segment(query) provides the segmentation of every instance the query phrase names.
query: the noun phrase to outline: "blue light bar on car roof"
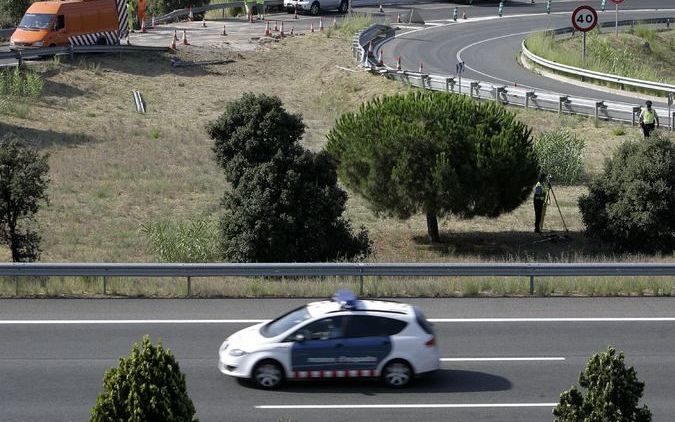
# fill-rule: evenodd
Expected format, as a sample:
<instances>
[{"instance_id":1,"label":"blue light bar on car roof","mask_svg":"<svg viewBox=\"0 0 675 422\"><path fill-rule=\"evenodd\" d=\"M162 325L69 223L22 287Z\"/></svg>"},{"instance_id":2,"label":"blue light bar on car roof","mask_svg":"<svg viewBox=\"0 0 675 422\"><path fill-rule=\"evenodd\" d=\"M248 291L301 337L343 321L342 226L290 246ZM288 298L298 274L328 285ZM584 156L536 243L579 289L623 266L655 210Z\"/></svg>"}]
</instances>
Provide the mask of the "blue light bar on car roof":
<instances>
[{"instance_id":1,"label":"blue light bar on car roof","mask_svg":"<svg viewBox=\"0 0 675 422\"><path fill-rule=\"evenodd\" d=\"M341 308L346 309L355 309L357 305L358 298L351 290L347 289L339 289L335 294L332 299L335 303L336 302L340 304Z\"/></svg>"}]
</instances>

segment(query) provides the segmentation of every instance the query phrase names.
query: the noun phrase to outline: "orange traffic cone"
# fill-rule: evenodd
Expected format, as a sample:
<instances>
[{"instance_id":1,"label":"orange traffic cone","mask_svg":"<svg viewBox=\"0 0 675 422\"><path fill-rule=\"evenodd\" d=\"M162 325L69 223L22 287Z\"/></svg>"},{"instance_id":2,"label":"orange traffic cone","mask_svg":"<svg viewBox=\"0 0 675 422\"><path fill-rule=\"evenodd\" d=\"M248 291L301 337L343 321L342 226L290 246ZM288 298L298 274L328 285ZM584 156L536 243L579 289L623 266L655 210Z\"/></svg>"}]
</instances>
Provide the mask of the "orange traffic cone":
<instances>
[{"instance_id":1,"label":"orange traffic cone","mask_svg":"<svg viewBox=\"0 0 675 422\"><path fill-rule=\"evenodd\" d=\"M184 45L190 45L187 39L186 30L183 30L183 34L182 43Z\"/></svg>"},{"instance_id":2,"label":"orange traffic cone","mask_svg":"<svg viewBox=\"0 0 675 422\"><path fill-rule=\"evenodd\" d=\"M282 20L280 28L280 36L283 37L285 36L284 31L284 23Z\"/></svg>"},{"instance_id":3,"label":"orange traffic cone","mask_svg":"<svg viewBox=\"0 0 675 422\"><path fill-rule=\"evenodd\" d=\"M466 21L467 17L466 12L463 12L462 17L462 19L465 19Z\"/></svg>"},{"instance_id":4,"label":"orange traffic cone","mask_svg":"<svg viewBox=\"0 0 675 422\"><path fill-rule=\"evenodd\" d=\"M189 9L188 19L191 21L195 20L194 19L194 17L191 6Z\"/></svg>"},{"instance_id":5,"label":"orange traffic cone","mask_svg":"<svg viewBox=\"0 0 675 422\"><path fill-rule=\"evenodd\" d=\"M251 11L249 11L248 16L248 23L253 23L253 16Z\"/></svg>"},{"instance_id":6,"label":"orange traffic cone","mask_svg":"<svg viewBox=\"0 0 675 422\"><path fill-rule=\"evenodd\" d=\"M333 27L334 29L337 28L337 22L336 17L334 17L333 22Z\"/></svg>"},{"instance_id":7,"label":"orange traffic cone","mask_svg":"<svg viewBox=\"0 0 675 422\"><path fill-rule=\"evenodd\" d=\"M294 19L297 19L295 20L299 19L298 16L297 12L297 8L296 7L294 14Z\"/></svg>"},{"instance_id":8,"label":"orange traffic cone","mask_svg":"<svg viewBox=\"0 0 675 422\"><path fill-rule=\"evenodd\" d=\"M265 33L264 31L264 36L271 36L270 23L268 22L266 22Z\"/></svg>"},{"instance_id":9,"label":"orange traffic cone","mask_svg":"<svg viewBox=\"0 0 675 422\"><path fill-rule=\"evenodd\" d=\"M396 23L401 23L401 19L400 12L397 16L397 20Z\"/></svg>"},{"instance_id":10,"label":"orange traffic cone","mask_svg":"<svg viewBox=\"0 0 675 422\"><path fill-rule=\"evenodd\" d=\"M276 20L274 23L274 27L273 31L276 32L278 32L279 28L278 30L278 23Z\"/></svg>"},{"instance_id":11,"label":"orange traffic cone","mask_svg":"<svg viewBox=\"0 0 675 422\"><path fill-rule=\"evenodd\" d=\"M178 31L174 30L173 40L174 42L178 41L177 32Z\"/></svg>"},{"instance_id":12,"label":"orange traffic cone","mask_svg":"<svg viewBox=\"0 0 675 422\"><path fill-rule=\"evenodd\" d=\"M292 24L290 32L291 37L293 34L294 36L294 27Z\"/></svg>"},{"instance_id":13,"label":"orange traffic cone","mask_svg":"<svg viewBox=\"0 0 675 422\"><path fill-rule=\"evenodd\" d=\"M172 39L169 49L171 50L169 51L175 51L177 49L176 44L176 39Z\"/></svg>"},{"instance_id":14,"label":"orange traffic cone","mask_svg":"<svg viewBox=\"0 0 675 422\"><path fill-rule=\"evenodd\" d=\"M399 56L398 55L397 60L396 70L399 71L401 70L401 57Z\"/></svg>"},{"instance_id":15,"label":"orange traffic cone","mask_svg":"<svg viewBox=\"0 0 675 422\"><path fill-rule=\"evenodd\" d=\"M310 32L313 33L314 33L314 27L312 22L310 25Z\"/></svg>"},{"instance_id":16,"label":"orange traffic cone","mask_svg":"<svg viewBox=\"0 0 675 422\"><path fill-rule=\"evenodd\" d=\"M143 20L141 20L141 25L140 32L143 33L147 33L147 30L145 25L145 21Z\"/></svg>"},{"instance_id":17,"label":"orange traffic cone","mask_svg":"<svg viewBox=\"0 0 675 422\"><path fill-rule=\"evenodd\" d=\"M383 49L380 49L379 51L378 66L384 66L383 59Z\"/></svg>"},{"instance_id":18,"label":"orange traffic cone","mask_svg":"<svg viewBox=\"0 0 675 422\"><path fill-rule=\"evenodd\" d=\"M324 31L324 29L322 17L320 17L319 26L319 31L322 32Z\"/></svg>"},{"instance_id":19,"label":"orange traffic cone","mask_svg":"<svg viewBox=\"0 0 675 422\"><path fill-rule=\"evenodd\" d=\"M423 73L423 62L420 62L419 71L419 73Z\"/></svg>"},{"instance_id":20,"label":"orange traffic cone","mask_svg":"<svg viewBox=\"0 0 675 422\"><path fill-rule=\"evenodd\" d=\"M226 27L225 23L223 26L223 30L222 34L223 36L227 36Z\"/></svg>"},{"instance_id":21,"label":"orange traffic cone","mask_svg":"<svg viewBox=\"0 0 675 422\"><path fill-rule=\"evenodd\" d=\"M207 27L207 26L205 18L205 16L202 21L202 27L205 27L203 28Z\"/></svg>"}]
</instances>

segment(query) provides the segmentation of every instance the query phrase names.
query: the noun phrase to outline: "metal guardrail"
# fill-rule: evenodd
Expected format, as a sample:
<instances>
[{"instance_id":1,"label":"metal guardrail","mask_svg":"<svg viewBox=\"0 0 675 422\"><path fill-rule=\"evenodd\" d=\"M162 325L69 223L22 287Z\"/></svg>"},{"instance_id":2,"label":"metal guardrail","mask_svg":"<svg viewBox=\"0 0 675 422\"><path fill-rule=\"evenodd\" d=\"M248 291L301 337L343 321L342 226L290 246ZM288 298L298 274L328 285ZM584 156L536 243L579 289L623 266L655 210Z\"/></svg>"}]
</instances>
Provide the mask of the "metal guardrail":
<instances>
[{"instance_id":1,"label":"metal guardrail","mask_svg":"<svg viewBox=\"0 0 675 422\"><path fill-rule=\"evenodd\" d=\"M168 51L167 47L158 47L127 45L97 46L70 46L66 47L50 47L25 49L7 52L0 52L0 60L5 59L15 59L18 63L11 63L0 66L10 66L21 65L24 60L33 59L37 59L48 56L59 56L68 55L72 57L76 54L105 53L122 53L145 52L149 51L160 52Z\"/></svg>"},{"instance_id":2,"label":"metal guardrail","mask_svg":"<svg viewBox=\"0 0 675 422\"><path fill-rule=\"evenodd\" d=\"M675 276L675 263L507 263L463 264L441 263L437 264L365 263L288 263L252 264L180 264L176 263L160 264L141 263L137 264L93 263L2 263L0 267L0 277L103 277L103 291L106 295L107 277L151 277L166 278L187 277L187 295L191 297L191 282L193 278L238 276L253 277L360 277L360 292L363 293L363 277L437 277L458 276L487 277L491 276L530 277L530 295L535 293L535 277L606 276L624 277L629 276L648 276L652 277ZM16 282L17 296L19 289L19 278Z\"/></svg>"},{"instance_id":3,"label":"metal guardrail","mask_svg":"<svg viewBox=\"0 0 675 422\"><path fill-rule=\"evenodd\" d=\"M232 2L213 4L192 8L192 13L200 13L213 10L232 8L243 8L245 3L244 1L236 1ZM159 23L175 20L189 15L191 9L187 8L185 9L178 9L156 18L155 21ZM265 6L278 6L283 5L283 0L265 0Z\"/></svg>"},{"instance_id":4,"label":"metal guardrail","mask_svg":"<svg viewBox=\"0 0 675 422\"><path fill-rule=\"evenodd\" d=\"M405 70L398 70L385 66L379 66L375 58L379 45L392 36L393 29L384 30L382 25L375 24L354 36L352 48L354 56L360 64L373 72L418 88L456 93L469 96L476 99L494 101L507 105L572 114L591 116L600 119L628 122L635 126L642 107L637 102L633 104L588 98L576 97L554 92L536 90L469 79L460 76L435 75ZM660 122L663 127L675 128L675 112L666 122ZM659 116L669 116L669 109L660 107L653 107ZM368 46L372 41L372 55L368 55Z\"/></svg>"},{"instance_id":5,"label":"metal guardrail","mask_svg":"<svg viewBox=\"0 0 675 422\"><path fill-rule=\"evenodd\" d=\"M622 86L631 86L637 88L647 89L668 94L675 94L675 85L665 83L641 80L612 74L608 74L558 63L538 56L530 51L526 45L526 39L522 43L522 51L526 58L538 65L554 71L580 77L614 83ZM656 18L654 19L632 20L619 21L619 26L652 25L664 24L669 28L674 18ZM574 28L570 27L552 31L556 36L575 32ZM605 22L600 25L603 27L614 27L614 22Z\"/></svg>"}]
</instances>

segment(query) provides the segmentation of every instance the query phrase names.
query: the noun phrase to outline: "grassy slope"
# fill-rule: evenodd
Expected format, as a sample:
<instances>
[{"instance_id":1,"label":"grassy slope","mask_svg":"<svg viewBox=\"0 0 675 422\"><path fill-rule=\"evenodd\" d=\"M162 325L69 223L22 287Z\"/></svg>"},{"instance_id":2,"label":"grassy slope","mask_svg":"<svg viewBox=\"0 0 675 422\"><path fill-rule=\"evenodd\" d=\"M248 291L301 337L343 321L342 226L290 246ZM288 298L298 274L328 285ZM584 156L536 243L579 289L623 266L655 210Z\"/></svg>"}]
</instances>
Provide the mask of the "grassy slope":
<instances>
[{"instance_id":1,"label":"grassy slope","mask_svg":"<svg viewBox=\"0 0 675 422\"><path fill-rule=\"evenodd\" d=\"M291 112L302 113L308 127L304 142L311 149L320 149L335 118L342 112L354 110L361 102L376 95L406 90L401 84L360 71L351 72L336 68L336 64L354 69L349 37L327 38L318 34L292 38L251 53L214 52L193 47L182 58L207 59L229 55L236 62L225 65L188 68L171 68L168 57L99 56L70 63L45 63L42 67L47 80L45 97L35 104L14 103L1 109L0 131L16 132L51 154L50 205L38 214L44 241L44 261L153 261L139 226L159 217L188 218L199 216L213 217L218 214L220 198L226 186L212 158L211 145L203 126L221 112L224 104L249 90L279 95ZM530 200L514 212L495 220L477 219L462 222L452 218L442 221L442 231L450 237L450 244L435 248L424 244L425 222L421 216L407 221L375 218L361 198L352 195L347 212L357 225L363 224L370 230L375 243L374 261L461 261L488 260L580 260L605 259L610 252L599 245L588 243L579 233L582 227L576 204L577 197L585 191L583 187L561 187L556 189L568 226L574 233L570 242L540 244L531 232L532 210ZM520 118L538 131L563 125L588 139L586 162L590 173L597 173L603 158L625 138L611 135L612 124L593 125L592 120L548 113L519 111ZM131 89L140 89L148 105L147 115L134 113ZM553 208L549 213L552 228L562 228ZM626 128L629 136L637 136L637 129ZM616 259L635 259L619 255Z\"/></svg>"},{"instance_id":2,"label":"grassy slope","mask_svg":"<svg viewBox=\"0 0 675 422\"><path fill-rule=\"evenodd\" d=\"M675 83L675 30L665 31L656 31L643 27L637 27L627 33L620 33L618 37L606 28L602 34L597 31L591 31L587 41L587 63L583 63L581 57L581 34L564 40L554 39L541 33L534 34L528 38L527 45L535 54L554 61L578 67L585 67L597 71L648 80ZM649 49L645 48L645 43L649 43Z\"/></svg>"}]
</instances>

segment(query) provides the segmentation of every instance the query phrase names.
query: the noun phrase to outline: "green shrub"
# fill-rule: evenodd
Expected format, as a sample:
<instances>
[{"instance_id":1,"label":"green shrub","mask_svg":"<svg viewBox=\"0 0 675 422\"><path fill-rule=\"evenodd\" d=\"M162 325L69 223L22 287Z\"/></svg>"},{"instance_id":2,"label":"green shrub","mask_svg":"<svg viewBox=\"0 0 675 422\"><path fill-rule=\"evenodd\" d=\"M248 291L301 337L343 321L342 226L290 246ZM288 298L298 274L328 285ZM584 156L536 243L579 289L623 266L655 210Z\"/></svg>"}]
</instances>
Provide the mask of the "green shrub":
<instances>
[{"instance_id":1,"label":"green shrub","mask_svg":"<svg viewBox=\"0 0 675 422\"><path fill-rule=\"evenodd\" d=\"M622 422L648 422L652 420L652 416L647 406L637 407L644 390L644 383L638 380L636 371L632 367L626 368L623 352L617 353L615 349L609 346L607 352L594 354L587 363L583 373L579 377L579 385L586 390L585 396L574 386L561 394L559 403L553 411L554 421L559 422L603 421Z\"/></svg>"},{"instance_id":2,"label":"green shrub","mask_svg":"<svg viewBox=\"0 0 675 422\"><path fill-rule=\"evenodd\" d=\"M187 394L185 377L170 350L162 348L161 341L157 346L153 345L148 336L144 336L141 344L135 343L128 357L119 359L119 367L107 370L104 377L103 389L91 411L91 422L111 422L116 421L139 422L151 421L184 422L196 421L194 404Z\"/></svg>"},{"instance_id":3,"label":"green shrub","mask_svg":"<svg viewBox=\"0 0 675 422\"><path fill-rule=\"evenodd\" d=\"M27 9L34 0L3 0L0 4L0 23L1 23L0 27L17 25Z\"/></svg>"},{"instance_id":4,"label":"green shrub","mask_svg":"<svg viewBox=\"0 0 675 422\"><path fill-rule=\"evenodd\" d=\"M613 128L612 130L612 134L615 136L622 136L626 134L626 132L624 128L620 127L616 128Z\"/></svg>"},{"instance_id":5,"label":"green shrub","mask_svg":"<svg viewBox=\"0 0 675 422\"><path fill-rule=\"evenodd\" d=\"M668 250L672 247L675 230L675 148L672 141L658 133L649 139L633 142L625 142L605 164L604 173L591 182L589 194L580 198L579 205L587 235L612 242L621 248L635 250L652 250L661 249Z\"/></svg>"},{"instance_id":6,"label":"green shrub","mask_svg":"<svg viewBox=\"0 0 675 422\"><path fill-rule=\"evenodd\" d=\"M167 262L214 262L220 260L219 234L217 221L213 221L202 219L179 221L160 220L154 221L146 225L141 226L141 231L148 237L150 249L160 261Z\"/></svg>"},{"instance_id":7,"label":"green shrub","mask_svg":"<svg viewBox=\"0 0 675 422\"><path fill-rule=\"evenodd\" d=\"M0 70L0 95L16 97L26 97L35 98L39 97L43 90L44 82L42 76L37 73L27 70L21 70L18 66L11 69Z\"/></svg>"},{"instance_id":8,"label":"green shrub","mask_svg":"<svg viewBox=\"0 0 675 422\"><path fill-rule=\"evenodd\" d=\"M585 141L581 138L570 132L564 129L558 129L544 132L537 136L534 143L534 147L540 166L542 172L551 175L553 182L561 184L572 184L578 182L581 178L583 174L583 152L585 145Z\"/></svg>"}]
</instances>

